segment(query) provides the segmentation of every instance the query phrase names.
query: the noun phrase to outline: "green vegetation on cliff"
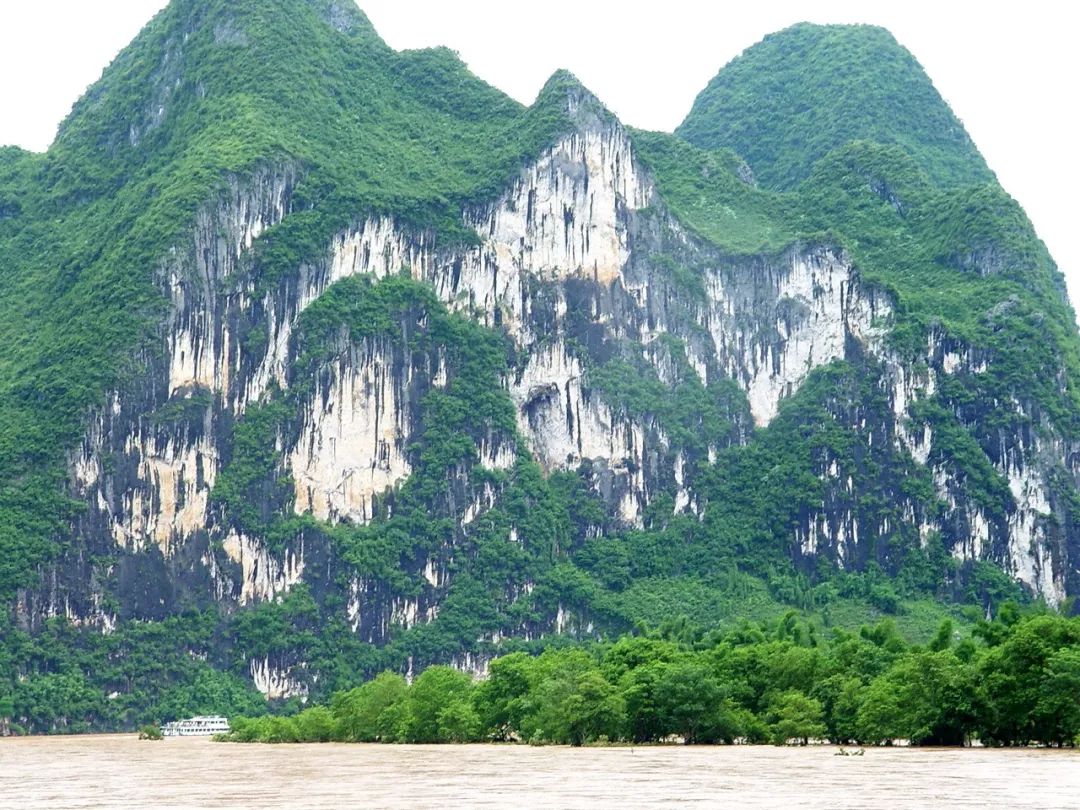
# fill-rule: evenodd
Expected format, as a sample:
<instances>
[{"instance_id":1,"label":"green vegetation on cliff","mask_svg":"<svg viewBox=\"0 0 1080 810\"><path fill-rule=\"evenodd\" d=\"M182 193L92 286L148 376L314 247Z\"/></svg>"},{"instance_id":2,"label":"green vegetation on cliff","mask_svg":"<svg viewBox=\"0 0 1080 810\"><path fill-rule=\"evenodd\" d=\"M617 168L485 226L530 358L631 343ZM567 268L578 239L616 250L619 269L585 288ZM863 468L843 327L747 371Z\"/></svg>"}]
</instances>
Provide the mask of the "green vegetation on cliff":
<instances>
[{"instance_id":1,"label":"green vegetation on cliff","mask_svg":"<svg viewBox=\"0 0 1080 810\"><path fill-rule=\"evenodd\" d=\"M1061 275L1020 206L998 185L969 138L914 59L885 31L875 27L798 25L769 36L725 67L702 93L677 133L700 149L679 148L657 134L638 139L643 158L657 171L657 186L679 218L701 236L731 252L778 250L774 239L832 243L846 250L864 282L887 294L892 312L881 322L889 346L905 364L917 369L929 361L928 346L969 359L954 375L942 375L942 388L910 413L915 427L928 426L933 436L931 465L952 470L966 496L1002 521L1014 502L1000 469L1007 465L1000 436L1050 430L1070 439L1080 435L1080 339ZM1076 487L1063 465L1053 485L1062 501L1073 503ZM764 191L738 182L735 152L748 161ZM1054 519L1066 535L1074 534L1071 508ZM935 510L933 492L923 492L926 509ZM874 476L863 470L855 480L872 481Z\"/></svg>"},{"instance_id":2,"label":"green vegetation on cliff","mask_svg":"<svg viewBox=\"0 0 1080 810\"><path fill-rule=\"evenodd\" d=\"M461 207L492 198L522 165L568 127L566 95L580 90L568 74L556 74L528 109L473 76L446 48L396 53L380 40L364 16L349 4L318 0L175 0L152 21L75 106L46 155L33 155L11 148L0 149L0 600L9 601L17 587L31 585L70 533L70 521L82 506L65 497L65 454L78 444L88 410L105 404L106 393L145 371L143 350L157 332L165 305L154 271L174 247L182 250L199 208L214 204L230 176L245 176L260 167L292 166L299 177L291 199L295 213L260 239L252 271L265 284L325 251L330 235L351 222L384 213L418 229L431 229L444 242L475 238L461 229Z\"/></svg>"},{"instance_id":3,"label":"green vegetation on cliff","mask_svg":"<svg viewBox=\"0 0 1080 810\"><path fill-rule=\"evenodd\" d=\"M606 338L588 346L600 316L574 302L581 332L566 340L585 370L581 382L613 412L663 432L641 463L681 453L683 481L659 481L635 525L601 497L602 464L544 471L529 454L507 386L528 361L500 327L485 328L405 272L382 279L348 278L330 286L295 323L288 384L222 421L211 531L194 531L168 559L154 543L121 547L107 528L88 540L71 529L89 505L73 500L69 467L91 414L115 390L134 397L160 354L165 261L187 248L199 211L216 206L232 182L275 170L288 179L289 209L240 260L235 281L257 307L326 254L332 234L382 214L439 249L477 243L462 213L495 198L560 133L612 119L570 74L556 73L528 108L480 81L447 49L395 53L350 3L328 0L173 0L77 104L46 155L0 148L0 602L18 607L0 615L0 714L35 732L118 728L198 712L259 713L265 706L249 681L256 666L304 673L311 698L331 707L236 727L251 738L462 740L504 735L548 741L769 738L954 740L974 732L993 742L1069 742L1076 726L1050 727L1048 716L1075 717L1062 692L1075 682L1076 624L1047 616L977 625L977 639L928 641L943 618L965 621L1032 598L1003 569L1011 550L984 549L985 560L959 560L941 531L923 529L948 508L930 467L946 471L985 520L1005 526L1017 503L1002 467L1019 446L1058 448L1080 436L1080 341L1060 276L1019 206L1002 190L916 61L879 28L798 26L768 38L720 72L676 135L630 132L635 155L656 185L656 206L627 218L630 228L682 231L708 244L708 260L777 269L791 250L816 245L850 257L866 294L880 296L884 357L857 353L819 368L785 398L768 428L750 428L746 395L734 380L699 376L684 342L665 334L648 347ZM408 479L376 498L370 524L328 523L295 513L295 487L280 449L336 363L377 343L400 368L444 369L445 383L415 382ZM303 583L276 598L240 604L222 594L246 573L224 554L221 530L251 537L272 564L306 543ZM1080 499L1066 457L1051 459L1048 568L1079 552ZM925 373L928 345L960 364L906 414L895 414L884 382L888 363ZM159 428L195 422L222 402L204 389L133 416ZM705 267L663 254L642 259L694 302L706 298ZM407 688L390 670L502 655L490 687L436 666ZM77 570L94 616L57 616L74 586L49 566L59 556ZM896 419L932 428L927 468L896 443ZM506 469L485 469L479 448L501 441L516 457ZM920 677L957 702L927 719ZM1037 664L1016 663L1034 633L1054 640ZM643 623L670 629L664 637L612 641ZM957 690L977 683L982 704L960 707ZM894 622L854 635L842 631L885 616ZM239 337L265 347L265 322ZM1074 565L1063 575L1069 595L1080 589ZM694 509L675 510L689 480ZM784 681L787 656L804 672ZM669 361L662 377L647 352ZM736 665L774 673L770 683ZM408 616L426 595L426 617ZM612 291L587 291L588 305Z\"/></svg>"}]
</instances>

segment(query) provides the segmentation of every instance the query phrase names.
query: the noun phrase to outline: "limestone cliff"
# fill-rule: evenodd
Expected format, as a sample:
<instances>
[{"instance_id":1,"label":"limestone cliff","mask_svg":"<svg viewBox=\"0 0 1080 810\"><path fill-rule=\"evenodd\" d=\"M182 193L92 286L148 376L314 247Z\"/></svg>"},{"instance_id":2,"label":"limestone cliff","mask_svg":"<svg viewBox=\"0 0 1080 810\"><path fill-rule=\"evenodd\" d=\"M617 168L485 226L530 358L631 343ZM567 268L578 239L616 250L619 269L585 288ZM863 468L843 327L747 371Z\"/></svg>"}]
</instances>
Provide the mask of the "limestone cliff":
<instances>
[{"instance_id":1,"label":"limestone cliff","mask_svg":"<svg viewBox=\"0 0 1080 810\"><path fill-rule=\"evenodd\" d=\"M1019 292L979 312L977 330L922 315L890 264L860 242L864 211L902 218L919 182L899 160L885 182L859 164L837 176L807 174L804 199L756 190L744 163L627 129L569 75L557 74L528 113L477 86L501 139L514 129L540 132L535 147L508 153L496 182L465 189L438 153L417 164L423 195L402 201L389 174L358 200L339 178L368 183L366 163L320 172L321 151L300 157L283 150L226 168L144 270L158 306L127 360L79 417L81 439L66 446L64 491L81 505L66 522L66 540L19 591L15 615L29 630L58 615L101 632L204 610L221 615L231 635L214 649L270 699L302 696L326 687L330 657L313 638L333 638L363 662L368 648L390 650L403 669L443 659L477 671L505 638L533 641L553 633L591 635L623 628L635 617L610 605L636 581L712 579L724 565L757 577L779 565L794 578L905 572L925 559L938 596L963 590L986 562L1055 607L1080 590L1079 463L1069 388L1076 327L1062 327L1066 348L1049 356L1046 389L1033 390L991 333L1030 304ZM205 33L208 48L257 49L264 31L182 13L194 1L169 7L186 27L165 27L160 111L109 148L166 151L171 116L225 92L183 61ZM336 48L353 48L377 70L437 83L405 101L428 114L465 70L440 52L396 55L375 39L362 17L295 0L302 18ZM819 227L817 193L832 201L850 192L862 202L845 227ZM678 558L665 571L627 555L655 536ZM764 209L780 235L753 249L725 233L758 227ZM935 260L974 283L953 248L924 240ZM919 223L950 215L952 201L927 192ZM245 615L281 623L278 637L253 639ZM874 231L867 241L901 260L900 249ZM458 98L463 140L477 116ZM92 99L77 113L97 121Z\"/></svg>"}]
</instances>

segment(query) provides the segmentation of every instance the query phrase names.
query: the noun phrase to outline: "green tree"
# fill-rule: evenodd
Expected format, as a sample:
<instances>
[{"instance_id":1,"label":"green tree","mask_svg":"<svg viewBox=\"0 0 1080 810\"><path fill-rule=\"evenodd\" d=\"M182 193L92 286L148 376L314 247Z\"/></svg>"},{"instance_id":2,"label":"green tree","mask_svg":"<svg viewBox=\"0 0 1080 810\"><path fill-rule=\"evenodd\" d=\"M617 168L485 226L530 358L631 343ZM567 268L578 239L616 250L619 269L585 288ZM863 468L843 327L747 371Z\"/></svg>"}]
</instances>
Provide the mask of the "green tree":
<instances>
[{"instance_id":1,"label":"green tree","mask_svg":"<svg viewBox=\"0 0 1080 810\"><path fill-rule=\"evenodd\" d=\"M419 675L409 689L403 704L404 709L401 728L401 739L411 743L436 743L449 741L444 735L445 728L440 721L444 710L456 703L468 704L473 686L473 681L469 675L447 666L432 666ZM455 709L456 717L450 714L443 719L452 723L459 722L464 715L464 709Z\"/></svg>"},{"instance_id":2,"label":"green tree","mask_svg":"<svg viewBox=\"0 0 1080 810\"><path fill-rule=\"evenodd\" d=\"M818 699L823 705L829 739L836 743L852 742L860 737L857 722L858 713L863 697L864 684L861 678L841 672L832 675L822 681L814 688L812 696Z\"/></svg>"},{"instance_id":3,"label":"green tree","mask_svg":"<svg viewBox=\"0 0 1080 810\"><path fill-rule=\"evenodd\" d=\"M915 652L901 658L885 673L872 681L865 691L856 724L859 738L869 742L882 742L894 739L907 739L914 745L963 745L972 730L975 717L974 688L968 668L950 649L939 652Z\"/></svg>"},{"instance_id":4,"label":"green tree","mask_svg":"<svg viewBox=\"0 0 1080 810\"><path fill-rule=\"evenodd\" d=\"M335 737L340 740L359 742L371 742L396 738L396 729L389 710L392 706L403 702L408 689L405 679L397 673L383 672L367 683L348 691L336 693L331 700L331 708L336 724Z\"/></svg>"},{"instance_id":5,"label":"green tree","mask_svg":"<svg viewBox=\"0 0 1080 810\"><path fill-rule=\"evenodd\" d=\"M870 683L863 692L857 712L854 728L855 736L859 741L876 744L890 744L895 739L905 738L907 729L905 708L892 682L882 676Z\"/></svg>"},{"instance_id":6,"label":"green tree","mask_svg":"<svg viewBox=\"0 0 1080 810\"><path fill-rule=\"evenodd\" d=\"M1042 739L1047 743L1059 745L1075 745L1080 742L1080 647L1061 648L1048 659L1036 709L1040 722Z\"/></svg>"},{"instance_id":7,"label":"green tree","mask_svg":"<svg viewBox=\"0 0 1080 810\"><path fill-rule=\"evenodd\" d=\"M1059 650L1080 645L1080 622L1052 615L1041 615L1025 618L1014 615L1004 615L981 631L993 646L979 659L978 676L980 707L979 731L984 742L1008 745L1055 740L1061 735L1054 702L1043 701L1041 711L1040 703L1047 684L1046 673L1051 660ZM1066 673L1068 665L1065 659L1059 659L1058 664ZM1068 679L1066 674L1059 683Z\"/></svg>"},{"instance_id":8,"label":"green tree","mask_svg":"<svg viewBox=\"0 0 1080 810\"><path fill-rule=\"evenodd\" d=\"M294 721L298 739L304 742L328 742L334 739L337 726L334 716L329 708L322 706L315 706L304 711L297 715Z\"/></svg>"},{"instance_id":9,"label":"green tree","mask_svg":"<svg viewBox=\"0 0 1080 810\"><path fill-rule=\"evenodd\" d=\"M800 692L792 690L782 693L774 699L767 715L772 743L776 745L786 745L793 739L798 741L800 745L808 745L809 739L824 737L828 730L823 721L823 708L819 701Z\"/></svg>"},{"instance_id":10,"label":"green tree","mask_svg":"<svg viewBox=\"0 0 1080 810\"><path fill-rule=\"evenodd\" d=\"M626 713L627 733L630 739L636 742L648 742L660 739L672 732L664 709L659 702L658 685L663 676L667 665L661 662L637 666L626 671L619 682L619 692L623 699Z\"/></svg>"},{"instance_id":11,"label":"green tree","mask_svg":"<svg viewBox=\"0 0 1080 810\"><path fill-rule=\"evenodd\" d=\"M477 685L473 694L477 715L482 727L493 739L506 741L520 733L528 696L537 674L536 660L524 653L513 653L494 660L490 665L488 678Z\"/></svg>"},{"instance_id":12,"label":"green tree","mask_svg":"<svg viewBox=\"0 0 1080 810\"><path fill-rule=\"evenodd\" d=\"M548 672L530 693L523 731L527 739L554 742L578 746L601 738L618 739L623 735L626 716L625 701L618 691L603 675L592 659L581 650L570 650L565 653L541 655L540 665Z\"/></svg>"},{"instance_id":13,"label":"green tree","mask_svg":"<svg viewBox=\"0 0 1080 810\"><path fill-rule=\"evenodd\" d=\"M662 728L668 733L679 734L687 744L703 743L731 742L743 732L730 699L717 678L704 662L690 658L685 660L666 665L661 670L654 689L656 710Z\"/></svg>"},{"instance_id":14,"label":"green tree","mask_svg":"<svg viewBox=\"0 0 1080 810\"><path fill-rule=\"evenodd\" d=\"M458 697L450 702L439 711L437 718L440 741L456 743L476 742L481 739L481 722L478 714L472 702L466 697Z\"/></svg>"}]
</instances>

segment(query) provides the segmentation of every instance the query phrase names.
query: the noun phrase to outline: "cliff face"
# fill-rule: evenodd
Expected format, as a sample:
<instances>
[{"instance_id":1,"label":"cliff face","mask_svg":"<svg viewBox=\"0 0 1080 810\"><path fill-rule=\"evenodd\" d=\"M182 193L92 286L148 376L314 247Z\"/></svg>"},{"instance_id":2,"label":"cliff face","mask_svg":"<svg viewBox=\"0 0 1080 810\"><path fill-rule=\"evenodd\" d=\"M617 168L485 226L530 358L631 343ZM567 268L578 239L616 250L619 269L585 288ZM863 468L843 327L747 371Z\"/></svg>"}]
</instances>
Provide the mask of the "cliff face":
<instances>
[{"instance_id":1,"label":"cliff face","mask_svg":"<svg viewBox=\"0 0 1080 810\"><path fill-rule=\"evenodd\" d=\"M986 374L988 359L932 333L921 356L902 358L885 341L893 310L890 296L865 284L839 246L800 244L777 256L730 258L686 232L664 207L621 125L599 121L548 149L491 205L464 215L479 239L476 247L446 250L389 218L367 220L335 235L320 259L260 296L238 271L257 236L289 213L295 172L285 167L234 180L223 198L202 211L190 244L159 267L158 277L172 305L147 375L109 396L109 404L96 413L71 467L74 491L89 505L75 532L91 548L120 554L119 568L161 567L152 594L121 591L123 615L151 619L175 610L183 594L244 605L280 596L304 580L311 563L303 531L275 553L262 538L238 531L212 497L221 465L231 452L232 427L271 388L289 389L298 352L293 333L305 308L338 280L357 275L378 279L403 271L434 289L448 307L510 336L518 363L504 378L524 447L547 471L580 469L620 526L635 527L658 494L674 495L674 509L700 513L709 504L695 488L695 471L723 448L751 441L754 428L765 430L814 369L845 359L874 377L887 407L875 413L852 401L840 409L842 424L865 433L868 453L876 441L931 473L938 504L907 497L900 479L885 490L897 506L896 517L868 518L859 507L859 493L872 487L824 456L813 470L825 484L823 502L804 509L790 538L795 558L825 557L842 567L864 562L905 523L924 541L937 531L957 560L992 559L1053 604L1065 597L1069 538L1054 518L1064 507L1048 484L1057 463L1072 456L1046 426L1005 437L988 459L1007 482L1014 501L996 515L966 496L959 473L935 453L934 429L913 416L913 405L934 396L942 378ZM409 479L418 426L417 406L427 392L447 384L446 359L437 352L417 356L389 337L348 345L319 368L309 392L298 398L294 432L278 434L273 448L280 472L293 482L285 508L330 523L366 524L376 518L378 501ZM635 352L667 386L692 373L702 384L731 379L744 395L725 434L710 437L704 459L672 439L652 413L636 413L590 381L589 368L619 352ZM347 615L375 643L386 643L392 625L406 628L434 614L452 576L447 559L425 561L426 594L405 600L353 580ZM37 610L114 623L118 616L95 611L95 590L78 588L79 576L61 569L69 591L46 596ZM512 469L519 450L512 435L497 435L476 446L477 463L488 471ZM701 289L687 292L654 260L671 254L702 268ZM461 532L500 497L491 487L457 505L452 517ZM256 684L270 695L288 693L269 662L252 662ZM1017 416L1030 422L1032 406L1016 401ZM323 549L324 564L342 565Z\"/></svg>"},{"instance_id":2,"label":"cliff face","mask_svg":"<svg viewBox=\"0 0 1080 810\"><path fill-rule=\"evenodd\" d=\"M453 239L412 216L356 207L334 228L312 227L316 246L273 274L264 247L313 210L311 165L282 158L228 176L154 264L152 280L166 307L131 365L85 418L82 440L66 454L67 492L84 506L71 520L69 540L17 600L18 623L33 630L53 615L108 633L133 620L159 621L195 609L240 616L310 594L321 621L361 644L400 648L410 667L445 659L476 670L504 637L535 639L557 631L588 635L623 626L629 618L581 595L609 575L586 558L660 531L703 556L678 575L713 576L715 535L799 572L905 572L913 559L930 559L938 586L955 589L975 564L987 561L1054 606L1080 589L1076 440L1068 419L1014 378L990 390L1006 360L993 345L936 321L911 323L904 290L873 274L840 234L803 235L756 252L728 249L675 203L652 149L610 116L588 92L562 76L551 87L565 125L486 197L458 205ZM227 655L268 698L283 698L319 689L320 668L293 637L247 646L237 634ZM1055 358L1055 391L1068 397L1069 359ZM435 644L423 630L438 620L457 635ZM756 191L732 174L731 205ZM987 324L1013 306L1007 300L984 314Z\"/></svg>"}]
</instances>

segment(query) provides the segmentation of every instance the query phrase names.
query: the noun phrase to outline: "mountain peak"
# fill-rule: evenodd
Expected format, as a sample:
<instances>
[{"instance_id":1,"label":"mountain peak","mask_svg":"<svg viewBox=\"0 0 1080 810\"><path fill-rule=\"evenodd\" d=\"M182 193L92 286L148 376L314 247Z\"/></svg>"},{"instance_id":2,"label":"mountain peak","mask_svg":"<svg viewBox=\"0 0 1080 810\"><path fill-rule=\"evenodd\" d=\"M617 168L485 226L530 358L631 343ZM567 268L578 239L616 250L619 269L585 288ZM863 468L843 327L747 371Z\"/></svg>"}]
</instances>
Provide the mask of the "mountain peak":
<instances>
[{"instance_id":1,"label":"mountain peak","mask_svg":"<svg viewBox=\"0 0 1080 810\"><path fill-rule=\"evenodd\" d=\"M814 163L834 149L857 139L903 146L937 185L949 187L993 179L990 171L965 130L913 56L885 28L869 25L823 25L800 23L765 37L726 65L697 98L690 113L676 133L703 148L730 147L745 157L764 186L786 189L797 185L809 175Z\"/></svg>"},{"instance_id":2,"label":"mountain peak","mask_svg":"<svg viewBox=\"0 0 1080 810\"><path fill-rule=\"evenodd\" d=\"M302 24L304 14L314 14L310 19L319 19L332 28L342 33L372 33L374 29L369 19L353 0L172 0L162 14L171 15L174 19L192 22L220 19L224 17L254 21L258 26L273 22Z\"/></svg>"},{"instance_id":3,"label":"mountain peak","mask_svg":"<svg viewBox=\"0 0 1080 810\"><path fill-rule=\"evenodd\" d=\"M594 93L585 86L575 74L565 69L558 69L548 79L539 93L534 107L554 109L558 114L567 116L574 125L582 129L613 122L615 118Z\"/></svg>"},{"instance_id":4,"label":"mountain peak","mask_svg":"<svg viewBox=\"0 0 1080 810\"><path fill-rule=\"evenodd\" d=\"M211 104L238 93L248 102L285 105L320 76L314 68L317 63L323 74L335 64L343 49L362 50L361 58L372 59L390 51L361 10L350 0L172 0L106 68L100 80L78 101L58 132L58 141L88 139L114 156L128 145L136 147L166 122L177 108L210 100Z\"/></svg>"},{"instance_id":5,"label":"mountain peak","mask_svg":"<svg viewBox=\"0 0 1080 810\"><path fill-rule=\"evenodd\" d=\"M344 33L365 32L374 33L374 28L367 17L352 0L306 0L320 12L323 18L331 27L340 32Z\"/></svg>"}]
</instances>

